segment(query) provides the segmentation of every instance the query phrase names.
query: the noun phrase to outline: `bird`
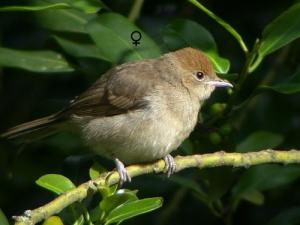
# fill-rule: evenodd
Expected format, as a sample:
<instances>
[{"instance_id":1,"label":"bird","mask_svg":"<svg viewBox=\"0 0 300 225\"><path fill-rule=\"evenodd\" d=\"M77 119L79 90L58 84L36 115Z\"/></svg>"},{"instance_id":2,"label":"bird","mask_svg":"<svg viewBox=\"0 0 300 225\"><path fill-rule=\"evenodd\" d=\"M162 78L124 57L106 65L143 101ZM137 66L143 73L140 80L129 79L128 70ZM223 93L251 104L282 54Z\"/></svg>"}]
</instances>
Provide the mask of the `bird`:
<instances>
[{"instance_id":1,"label":"bird","mask_svg":"<svg viewBox=\"0 0 300 225\"><path fill-rule=\"evenodd\" d=\"M114 160L120 183L130 182L131 178L124 165L152 162L159 159L163 159L165 163L165 173L169 176L176 171L176 164L171 152L177 149L180 145L190 134L196 126L199 112L205 100L209 98L213 91L219 87L234 87L231 83L218 77L210 60L205 53L198 49L187 47L164 54L157 58L124 63L113 67L103 74L85 91L73 99L65 108L51 115L22 124L9 129L0 136L3 138L12 139L33 134L50 134L67 128L77 130L87 145L97 154Z\"/></svg>"}]
</instances>

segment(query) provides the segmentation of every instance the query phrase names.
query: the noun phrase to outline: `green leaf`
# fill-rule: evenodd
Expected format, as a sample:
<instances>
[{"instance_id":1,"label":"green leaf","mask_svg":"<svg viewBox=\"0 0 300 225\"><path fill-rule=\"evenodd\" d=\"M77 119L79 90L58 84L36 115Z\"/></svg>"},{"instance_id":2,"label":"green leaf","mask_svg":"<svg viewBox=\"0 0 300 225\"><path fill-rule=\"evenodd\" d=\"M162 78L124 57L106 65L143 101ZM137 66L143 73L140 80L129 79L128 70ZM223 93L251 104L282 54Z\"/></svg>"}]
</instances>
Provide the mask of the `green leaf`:
<instances>
[{"instance_id":1,"label":"green leaf","mask_svg":"<svg viewBox=\"0 0 300 225\"><path fill-rule=\"evenodd\" d=\"M37 180L36 179L36 184L59 195L76 187L75 186L68 178L67 178L59 174L48 174L41 177Z\"/></svg>"},{"instance_id":2,"label":"green leaf","mask_svg":"<svg viewBox=\"0 0 300 225\"><path fill-rule=\"evenodd\" d=\"M291 208L282 212L281 212L267 223L267 225L298 225L300 220L300 207L293 207L295 208Z\"/></svg>"},{"instance_id":3,"label":"green leaf","mask_svg":"<svg viewBox=\"0 0 300 225\"><path fill-rule=\"evenodd\" d=\"M1 209L0 207L0 224L3 225L9 225L8 219L7 219L5 215Z\"/></svg>"},{"instance_id":4,"label":"green leaf","mask_svg":"<svg viewBox=\"0 0 300 225\"><path fill-rule=\"evenodd\" d=\"M148 198L140 200L130 201L132 202L127 202L119 206L110 212L110 213L106 219L105 224L106 225L114 223L118 223L136 216L142 214L152 211L162 206L163 201L161 197L157 197L153 198Z\"/></svg>"},{"instance_id":5,"label":"green leaf","mask_svg":"<svg viewBox=\"0 0 300 225\"><path fill-rule=\"evenodd\" d=\"M259 191L254 189L250 189L250 190L243 192L240 197L243 199L256 205L262 205L264 202L264 195Z\"/></svg>"},{"instance_id":6,"label":"green leaf","mask_svg":"<svg viewBox=\"0 0 300 225\"><path fill-rule=\"evenodd\" d=\"M73 7L78 9L84 12L89 14L90 13L95 13L99 11L100 9L104 7L104 6L100 0L74 0L70 1L70 3Z\"/></svg>"},{"instance_id":7,"label":"green leaf","mask_svg":"<svg viewBox=\"0 0 300 225\"><path fill-rule=\"evenodd\" d=\"M297 166L292 166L270 165L262 165L256 166L251 168L244 172L239 181L233 189L233 194L239 196L243 196L243 194L253 190L257 190L262 191L267 190L285 185L290 183L297 179L300 175L300 168Z\"/></svg>"},{"instance_id":8,"label":"green leaf","mask_svg":"<svg viewBox=\"0 0 300 225\"><path fill-rule=\"evenodd\" d=\"M73 37L65 38L61 36L54 36L54 38L61 47L69 54L76 57L96 58L102 60L107 60L101 53L100 51L92 41L93 40L87 41L89 40L75 40L78 38Z\"/></svg>"},{"instance_id":9,"label":"green leaf","mask_svg":"<svg viewBox=\"0 0 300 225\"><path fill-rule=\"evenodd\" d=\"M47 4L46 4L38 6L12 6L0 7L0 12L3 11L38 11L52 9L64 9L72 7L68 4L64 3L49 3Z\"/></svg>"},{"instance_id":10,"label":"green leaf","mask_svg":"<svg viewBox=\"0 0 300 225\"><path fill-rule=\"evenodd\" d=\"M267 26L264 30L262 34L261 45L260 43L259 52L261 58L275 51L283 46L300 37L300 3L297 3L284 12Z\"/></svg>"},{"instance_id":11,"label":"green leaf","mask_svg":"<svg viewBox=\"0 0 300 225\"><path fill-rule=\"evenodd\" d=\"M200 49L205 52L213 64L215 69L217 73L227 73L230 67L230 62L226 59L219 56L218 53L217 46L213 37L204 27L190 20L178 19L173 22L166 27L163 32L163 40L168 47L172 50L175 50L186 47L191 47Z\"/></svg>"},{"instance_id":12,"label":"green leaf","mask_svg":"<svg viewBox=\"0 0 300 225\"><path fill-rule=\"evenodd\" d=\"M212 12L203 5L196 0L189 0L189 2L190 2L205 13L210 17L216 21L218 23L232 35L237 41L240 45L243 51L246 53L248 52L248 49L240 34L229 24L219 17Z\"/></svg>"},{"instance_id":13,"label":"green leaf","mask_svg":"<svg viewBox=\"0 0 300 225\"><path fill-rule=\"evenodd\" d=\"M110 212L114 209L123 204L127 202L131 202L139 199L137 197L135 191L132 191L121 189L114 194L103 199L100 203L100 207L101 211L105 213L105 215L109 215Z\"/></svg>"},{"instance_id":14,"label":"green leaf","mask_svg":"<svg viewBox=\"0 0 300 225\"><path fill-rule=\"evenodd\" d=\"M40 11L35 13L37 20L40 25L46 29L57 31L69 32L86 33L85 26L88 21L89 20L96 17L96 15L92 14L85 14L85 13L75 9L58 9L56 10L50 10ZM45 4L49 2L50 1L44 0L36 0L34 4ZM51 0L51 2L59 2L59 0ZM71 1L63 1L68 3L68 4L73 2Z\"/></svg>"},{"instance_id":15,"label":"green leaf","mask_svg":"<svg viewBox=\"0 0 300 225\"><path fill-rule=\"evenodd\" d=\"M284 82L273 86L261 86L260 85L259 90L272 90L279 93L284 94L294 94L300 92L300 70L298 70L291 78Z\"/></svg>"},{"instance_id":16,"label":"green leaf","mask_svg":"<svg viewBox=\"0 0 300 225\"><path fill-rule=\"evenodd\" d=\"M283 140L284 139L282 135L266 131L256 131L250 135L240 143L236 146L236 151L240 152L244 152L260 150L263 149L274 148L281 144Z\"/></svg>"},{"instance_id":17,"label":"green leaf","mask_svg":"<svg viewBox=\"0 0 300 225\"><path fill-rule=\"evenodd\" d=\"M96 162L95 162L89 170L89 175L91 179L95 179L99 177L101 173L107 172L107 171L103 166Z\"/></svg>"},{"instance_id":18,"label":"green leaf","mask_svg":"<svg viewBox=\"0 0 300 225\"><path fill-rule=\"evenodd\" d=\"M138 28L133 24L126 18L118 14L112 13L106 13L101 15L100 15L95 19L89 22L87 26L87 30L90 35L95 42L101 53L106 58L111 62L115 63L146 59L151 58L159 57L160 53L160 50L154 41ZM136 30L140 31L142 36L140 41L140 45L136 46L132 44L131 33Z\"/></svg>"},{"instance_id":19,"label":"green leaf","mask_svg":"<svg viewBox=\"0 0 300 225\"><path fill-rule=\"evenodd\" d=\"M0 48L0 65L6 67L10 67L19 68L34 72L48 72L46 73L55 72L70 72L74 70L63 57L62 55L56 52L52 51L33 51L17 50L6 48Z\"/></svg>"}]
</instances>

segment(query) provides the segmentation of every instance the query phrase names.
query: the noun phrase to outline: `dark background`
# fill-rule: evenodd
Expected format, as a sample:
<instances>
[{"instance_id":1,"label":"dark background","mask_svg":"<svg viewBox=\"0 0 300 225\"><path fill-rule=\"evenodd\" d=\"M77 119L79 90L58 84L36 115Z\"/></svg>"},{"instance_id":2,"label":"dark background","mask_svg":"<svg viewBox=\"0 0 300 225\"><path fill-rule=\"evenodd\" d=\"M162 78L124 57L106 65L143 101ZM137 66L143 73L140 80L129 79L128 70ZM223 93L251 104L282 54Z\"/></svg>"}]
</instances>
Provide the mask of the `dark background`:
<instances>
[{"instance_id":1,"label":"dark background","mask_svg":"<svg viewBox=\"0 0 300 225\"><path fill-rule=\"evenodd\" d=\"M77 184L88 180L88 169L93 161L88 148L83 145L78 137L72 134L62 133L33 143L27 144L2 140L0 144L0 206L8 217L22 213L26 209L35 208L50 201L55 196L35 185L35 180L46 173L57 173L64 174ZM111 66L107 63L99 63L89 59L82 59L82 64L92 66L91 72L85 73L79 70L71 73L51 74L39 74L11 68L0 68L0 131L23 122L56 112L75 96L85 89L100 75ZM187 177L199 184L206 193L213 192L217 186L225 187L220 199L224 207L222 216L218 217L213 214L207 205L200 201L194 191L160 175L151 175L134 178L132 184L125 186L132 189L138 189L140 197L164 196L163 208L129 221L125 224L222 224L231 212L231 200L233 188L247 169L215 168L201 171L194 169L181 172L176 176ZM214 129L227 123L232 126L232 132L215 145L209 139L210 131L193 134L190 140L194 145L194 153L212 152L218 150L234 151L237 145L253 133L262 130L279 135L280 139L274 148L281 149L297 149L300 144L300 94L284 95L273 92L266 92L254 98L234 115L220 122ZM238 45L226 31L203 13L186 1L154 1L146 0L140 16L136 23L141 28L160 44L161 32L166 24L177 18L186 18L200 23L212 33L217 43L221 55L231 61L231 73L240 71L244 61L244 56ZM294 1L225 1L209 0L202 3L238 30L250 47L259 36L263 28L283 11L292 5ZM262 191L264 195L264 203L259 206L243 200L232 215L234 224L265 224L280 213L300 205L299 178L285 184ZM0 46L20 49L48 49L61 50L49 37L49 33L41 28L32 13L16 12L1 12L0 17ZM252 92L254 87L261 82L269 84L279 82L288 78L299 67L299 40L269 56L255 73L251 74L241 95L241 100ZM133 1L104 1L113 11L127 16ZM223 98L224 92L215 94L207 104L204 113L208 114L210 105ZM19 1L1 0L0 5L8 5L19 4ZM300 224L299 220L291 224Z\"/></svg>"}]
</instances>

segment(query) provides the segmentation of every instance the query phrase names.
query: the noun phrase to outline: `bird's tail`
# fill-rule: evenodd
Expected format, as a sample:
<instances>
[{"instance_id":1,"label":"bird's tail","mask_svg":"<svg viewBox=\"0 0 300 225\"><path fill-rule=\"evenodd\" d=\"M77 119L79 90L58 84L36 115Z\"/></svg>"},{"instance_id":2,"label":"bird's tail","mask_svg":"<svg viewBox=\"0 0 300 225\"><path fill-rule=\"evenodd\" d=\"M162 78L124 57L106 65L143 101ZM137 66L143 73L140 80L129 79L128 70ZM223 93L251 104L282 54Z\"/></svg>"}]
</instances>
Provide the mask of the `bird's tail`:
<instances>
[{"instance_id":1,"label":"bird's tail","mask_svg":"<svg viewBox=\"0 0 300 225\"><path fill-rule=\"evenodd\" d=\"M20 137L35 136L37 135L39 137L44 136L42 137L47 136L51 134L56 130L54 125L55 125L60 122L59 121L56 114L51 115L28 122L18 125L9 129L5 132L1 134L0 135L1 138L12 139Z\"/></svg>"}]
</instances>

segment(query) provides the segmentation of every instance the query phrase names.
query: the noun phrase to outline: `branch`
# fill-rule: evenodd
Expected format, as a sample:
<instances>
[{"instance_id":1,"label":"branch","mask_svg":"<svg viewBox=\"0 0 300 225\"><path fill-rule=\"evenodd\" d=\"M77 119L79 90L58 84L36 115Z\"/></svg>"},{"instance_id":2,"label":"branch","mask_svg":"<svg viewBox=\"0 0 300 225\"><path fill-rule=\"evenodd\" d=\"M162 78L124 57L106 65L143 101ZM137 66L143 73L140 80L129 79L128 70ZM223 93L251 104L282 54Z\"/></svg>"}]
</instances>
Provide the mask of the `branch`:
<instances>
[{"instance_id":1,"label":"branch","mask_svg":"<svg viewBox=\"0 0 300 225\"><path fill-rule=\"evenodd\" d=\"M196 167L201 169L206 168L222 166L244 167L248 168L250 166L267 163L280 163L285 164L300 163L300 150L278 151L269 149L257 152L239 153L227 153L222 151L209 154L185 156L178 156L175 158L176 166L176 172L189 168ZM52 201L40 207L33 210L26 210L23 216L15 216L15 225L33 225L53 215L58 213L68 206L75 202L80 201L86 198L88 194L92 194L91 183L97 186L108 185L112 185L118 182L119 176L117 172L112 172L103 174L97 179L82 184L76 188L61 195ZM140 175L152 173L159 173L164 171L164 167L165 165L163 160L158 161L151 164L132 165L126 168L131 177L135 177Z\"/></svg>"}]
</instances>

